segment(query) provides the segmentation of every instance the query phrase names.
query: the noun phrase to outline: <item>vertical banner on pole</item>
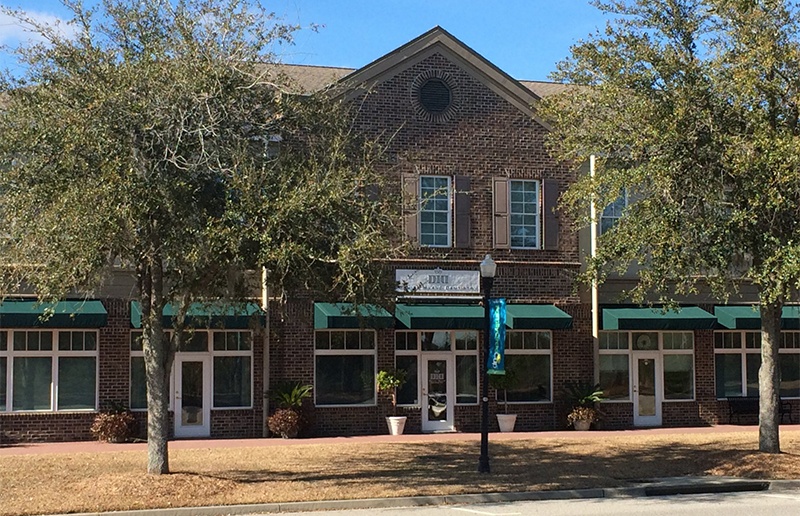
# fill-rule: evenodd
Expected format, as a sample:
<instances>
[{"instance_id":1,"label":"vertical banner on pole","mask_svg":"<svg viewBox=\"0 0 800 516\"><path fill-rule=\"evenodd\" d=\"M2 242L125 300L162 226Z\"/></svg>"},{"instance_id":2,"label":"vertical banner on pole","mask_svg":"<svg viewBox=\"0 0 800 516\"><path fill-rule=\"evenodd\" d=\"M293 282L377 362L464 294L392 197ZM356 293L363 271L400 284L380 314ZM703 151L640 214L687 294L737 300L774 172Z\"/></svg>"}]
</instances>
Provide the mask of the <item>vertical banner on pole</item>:
<instances>
[{"instance_id":1,"label":"vertical banner on pole","mask_svg":"<svg viewBox=\"0 0 800 516\"><path fill-rule=\"evenodd\" d=\"M504 375L504 351L506 327L506 300L503 298L493 298L488 300L489 304L490 331L488 339L487 373L494 375Z\"/></svg>"}]
</instances>

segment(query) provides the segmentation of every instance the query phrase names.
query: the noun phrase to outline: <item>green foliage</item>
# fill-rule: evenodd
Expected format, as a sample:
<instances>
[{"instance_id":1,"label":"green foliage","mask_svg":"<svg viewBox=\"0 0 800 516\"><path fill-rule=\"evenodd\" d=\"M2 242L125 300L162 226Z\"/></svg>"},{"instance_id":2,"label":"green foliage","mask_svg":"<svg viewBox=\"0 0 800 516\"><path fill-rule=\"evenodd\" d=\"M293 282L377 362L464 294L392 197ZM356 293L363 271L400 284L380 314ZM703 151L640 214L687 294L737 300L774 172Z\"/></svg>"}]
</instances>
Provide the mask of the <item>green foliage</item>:
<instances>
[{"instance_id":1,"label":"green foliage","mask_svg":"<svg viewBox=\"0 0 800 516\"><path fill-rule=\"evenodd\" d=\"M275 386L269 393L269 398L277 404L279 408L289 408L298 409L302 408L304 400L311 397L313 390L313 386L299 382L284 382Z\"/></svg>"},{"instance_id":2,"label":"green foliage","mask_svg":"<svg viewBox=\"0 0 800 516\"><path fill-rule=\"evenodd\" d=\"M290 42L295 27L284 24L251 0L106 0L88 10L79 1L66 4L73 14L74 38L27 18L24 13L1 9L39 35L44 44L24 44L15 52L24 72L20 77L5 73L0 81L3 109L0 113L0 224L4 228L0 251L0 290L8 294L23 285L47 302L77 293L92 296L111 274L133 274L137 286L133 297L140 301L149 399L148 438L158 444L162 456L149 462L149 471L167 473L168 376L177 343L164 340L160 316L166 302L175 305L175 336L185 338L183 316L191 302L212 299L235 304L254 294L244 271L268 268L273 289L300 287L314 289L340 301L376 300L389 290L380 260L394 254L395 200L367 196L367 187L381 186L383 174L378 173L382 145L355 137L347 107L323 95L292 95L285 79L276 71L273 47Z\"/></svg>"},{"instance_id":3,"label":"green foliage","mask_svg":"<svg viewBox=\"0 0 800 516\"><path fill-rule=\"evenodd\" d=\"M595 384L591 382L581 381L569 381L564 383L564 396L567 402L574 407L594 407L594 404L603 400L603 391L599 384Z\"/></svg>"},{"instance_id":4,"label":"green foliage","mask_svg":"<svg viewBox=\"0 0 800 516\"><path fill-rule=\"evenodd\" d=\"M508 415L508 399L507 392L516 388L519 382L519 379L515 371L507 367L506 367L504 375L492 374L488 375L490 385L495 389L503 392L504 413Z\"/></svg>"},{"instance_id":5,"label":"green foliage","mask_svg":"<svg viewBox=\"0 0 800 516\"><path fill-rule=\"evenodd\" d=\"M397 389L403 386L407 378L407 371L402 369L397 369L392 371L380 370L376 376L376 384L379 392L390 394L392 403L393 415L397 415Z\"/></svg>"},{"instance_id":6,"label":"green foliage","mask_svg":"<svg viewBox=\"0 0 800 516\"><path fill-rule=\"evenodd\" d=\"M760 384L763 412L760 418L760 450L779 452L777 413L777 347L781 307L788 301L797 301L800 286L800 120L797 100L800 93L800 4L786 0L599 0L594 3L613 18L606 27L573 46L570 57L559 65L554 78L575 84L567 93L549 98L539 105L540 115L553 123L548 143L557 158L581 165L596 159L593 173L584 175L562 198L562 204L583 226L592 222L588 207L593 201L598 215L625 189L632 201L617 224L598 238L596 254L589 260L584 280L601 284L611 274L637 270L639 280L625 295L636 302L673 304L676 297L709 292L722 301L739 294L740 284L756 286L762 310L762 368Z\"/></svg>"}]
</instances>

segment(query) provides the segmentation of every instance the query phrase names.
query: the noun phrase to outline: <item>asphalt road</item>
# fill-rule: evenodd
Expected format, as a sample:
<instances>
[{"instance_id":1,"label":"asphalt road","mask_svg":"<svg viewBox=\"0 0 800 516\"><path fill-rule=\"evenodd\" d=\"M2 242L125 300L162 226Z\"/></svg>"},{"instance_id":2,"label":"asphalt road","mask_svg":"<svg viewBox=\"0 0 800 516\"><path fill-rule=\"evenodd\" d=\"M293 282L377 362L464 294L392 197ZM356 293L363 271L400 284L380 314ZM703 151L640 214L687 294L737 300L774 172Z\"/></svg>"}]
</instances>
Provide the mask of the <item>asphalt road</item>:
<instances>
[{"instance_id":1,"label":"asphalt road","mask_svg":"<svg viewBox=\"0 0 800 516\"><path fill-rule=\"evenodd\" d=\"M531 501L470 505L460 505L332 511L320 511L297 513L281 513L282 516L485 516L621 516L645 515L649 516L672 515L735 516L787 516L800 515L800 491L786 491L772 492L753 492L689 495L681 495L661 497L609 498L571 500Z\"/></svg>"}]
</instances>

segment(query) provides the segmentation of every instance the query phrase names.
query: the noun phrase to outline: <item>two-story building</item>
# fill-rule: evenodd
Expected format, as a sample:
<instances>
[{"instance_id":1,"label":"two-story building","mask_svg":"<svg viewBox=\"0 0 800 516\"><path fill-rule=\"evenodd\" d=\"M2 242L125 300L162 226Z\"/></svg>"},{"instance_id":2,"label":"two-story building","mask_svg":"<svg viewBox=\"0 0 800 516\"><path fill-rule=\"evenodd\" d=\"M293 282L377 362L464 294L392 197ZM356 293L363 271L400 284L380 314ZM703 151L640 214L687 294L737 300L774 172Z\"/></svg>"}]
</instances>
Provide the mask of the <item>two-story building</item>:
<instances>
[{"instance_id":1,"label":"two-story building","mask_svg":"<svg viewBox=\"0 0 800 516\"><path fill-rule=\"evenodd\" d=\"M626 198L597 210L598 226L580 233L556 208L559 195L592 164L577 167L555 162L545 150L548 123L536 116L539 99L563 90L564 85L515 80L439 27L359 69L281 65L299 92L316 91L331 85L349 102L357 104L355 127L367 136L393 134L383 168L404 206L402 225L412 248L403 259L387 264L387 272L400 285L393 313L375 306L366 318L356 317L343 306L300 293L255 303L236 313L198 306L194 315L210 321L176 357L172 381L175 437L257 437L265 434L265 390L285 380L313 384L313 434L344 435L386 432L387 400L376 393L376 372L396 368L407 370L409 378L398 394L398 403L409 419L406 432L478 431L481 357L484 322L478 263L489 253L498 265L492 296L507 299L506 367L514 371L518 382L507 394L521 431L565 429L568 407L561 397L565 381L600 381L606 393L602 427L703 425L729 421L726 397L756 394L758 358L757 314L747 306L717 306L709 299L688 300L679 313L619 305L619 287L636 278L616 278L597 290L576 285L575 278L599 233L623 214ZM94 301L61 302L43 327L31 300L9 299L0 306L0 438L5 441L86 439L96 410L115 400L145 414L143 353L136 337L141 320L137 305L125 299L132 282L119 276ZM800 399L800 332L786 332L782 348L783 396ZM786 311L786 328L800 329L798 311Z\"/></svg>"}]
</instances>

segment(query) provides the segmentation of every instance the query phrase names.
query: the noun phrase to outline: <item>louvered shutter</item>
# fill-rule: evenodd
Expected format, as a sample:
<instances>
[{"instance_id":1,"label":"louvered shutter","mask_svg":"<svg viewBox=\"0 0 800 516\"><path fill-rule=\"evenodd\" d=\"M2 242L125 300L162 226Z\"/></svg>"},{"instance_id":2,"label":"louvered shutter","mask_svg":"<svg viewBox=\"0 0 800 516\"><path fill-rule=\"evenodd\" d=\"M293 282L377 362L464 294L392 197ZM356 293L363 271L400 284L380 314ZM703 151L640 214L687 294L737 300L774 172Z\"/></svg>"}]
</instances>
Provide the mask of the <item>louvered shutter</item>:
<instances>
[{"instance_id":1,"label":"louvered shutter","mask_svg":"<svg viewBox=\"0 0 800 516\"><path fill-rule=\"evenodd\" d=\"M493 180L493 232L494 248L503 249L510 248L509 204L509 182L507 178L503 177L495 177Z\"/></svg>"},{"instance_id":2,"label":"louvered shutter","mask_svg":"<svg viewBox=\"0 0 800 516\"><path fill-rule=\"evenodd\" d=\"M471 219L470 221L471 212L470 178L465 176L455 176L455 239L455 248L467 248L471 247Z\"/></svg>"}]
</instances>

